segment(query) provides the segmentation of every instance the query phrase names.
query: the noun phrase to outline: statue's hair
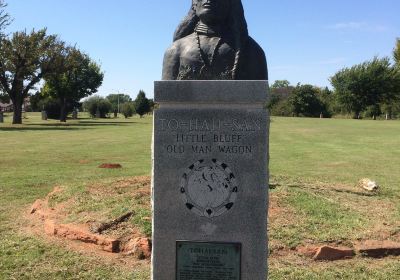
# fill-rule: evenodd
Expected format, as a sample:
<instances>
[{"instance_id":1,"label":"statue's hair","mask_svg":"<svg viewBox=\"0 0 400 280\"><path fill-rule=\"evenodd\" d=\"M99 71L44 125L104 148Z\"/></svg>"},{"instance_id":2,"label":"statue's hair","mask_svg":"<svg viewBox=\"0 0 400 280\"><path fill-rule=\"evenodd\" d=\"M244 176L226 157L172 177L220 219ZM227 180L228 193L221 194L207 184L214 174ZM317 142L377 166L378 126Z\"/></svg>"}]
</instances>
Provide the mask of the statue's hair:
<instances>
[{"instance_id":1,"label":"statue's hair","mask_svg":"<svg viewBox=\"0 0 400 280\"><path fill-rule=\"evenodd\" d=\"M240 63L240 57L242 48L245 46L249 37L248 33L247 24L245 19L243 6L241 0L230 0L231 6L227 21L223 26L225 28L224 33L227 34L232 34L235 46L234 47L236 52L234 64L232 71L232 78L235 79L237 78L237 74ZM188 14L180 24L176 30L174 36L174 42L189 35L193 33L199 21L199 19L196 13L197 0L192 0L192 4Z\"/></svg>"}]
</instances>

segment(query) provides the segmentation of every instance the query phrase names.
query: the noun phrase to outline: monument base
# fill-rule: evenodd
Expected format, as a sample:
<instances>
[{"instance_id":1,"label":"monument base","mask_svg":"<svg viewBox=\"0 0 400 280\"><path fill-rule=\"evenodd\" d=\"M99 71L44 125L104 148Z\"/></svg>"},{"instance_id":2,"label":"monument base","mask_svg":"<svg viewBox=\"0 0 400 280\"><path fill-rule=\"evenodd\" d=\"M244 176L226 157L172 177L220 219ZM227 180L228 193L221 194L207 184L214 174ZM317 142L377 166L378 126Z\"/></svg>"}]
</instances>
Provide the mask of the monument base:
<instances>
[{"instance_id":1,"label":"monument base","mask_svg":"<svg viewBox=\"0 0 400 280\"><path fill-rule=\"evenodd\" d=\"M153 235L152 280L188 279L197 280L213 279L224 280L265 280L267 276L267 225L268 181L268 144L269 120L265 106L267 91L267 81L155 81L155 101L160 106L154 113L152 197L153 209Z\"/></svg>"}]
</instances>

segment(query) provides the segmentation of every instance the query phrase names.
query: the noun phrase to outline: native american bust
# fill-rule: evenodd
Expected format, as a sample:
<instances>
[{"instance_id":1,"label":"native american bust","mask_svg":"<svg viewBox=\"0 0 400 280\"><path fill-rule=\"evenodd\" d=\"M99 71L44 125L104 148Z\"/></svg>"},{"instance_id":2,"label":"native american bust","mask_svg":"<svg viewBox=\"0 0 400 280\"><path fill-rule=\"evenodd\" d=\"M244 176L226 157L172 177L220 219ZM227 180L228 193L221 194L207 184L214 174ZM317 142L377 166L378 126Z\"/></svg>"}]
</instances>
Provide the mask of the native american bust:
<instances>
[{"instance_id":1,"label":"native american bust","mask_svg":"<svg viewBox=\"0 0 400 280\"><path fill-rule=\"evenodd\" d=\"M192 0L192 6L187 16L178 27L174 35L174 43L165 53L163 68L163 80L268 80L268 75L265 54L259 45L249 36L241 0Z\"/></svg>"}]
</instances>

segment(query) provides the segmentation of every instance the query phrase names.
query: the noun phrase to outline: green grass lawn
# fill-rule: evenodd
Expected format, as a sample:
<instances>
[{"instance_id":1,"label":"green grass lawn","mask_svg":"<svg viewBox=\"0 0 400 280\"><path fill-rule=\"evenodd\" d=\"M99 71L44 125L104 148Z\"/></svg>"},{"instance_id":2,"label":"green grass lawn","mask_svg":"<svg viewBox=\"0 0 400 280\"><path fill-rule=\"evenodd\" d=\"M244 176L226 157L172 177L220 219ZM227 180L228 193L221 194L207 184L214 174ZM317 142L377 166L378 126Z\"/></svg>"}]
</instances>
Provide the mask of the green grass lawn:
<instances>
[{"instance_id":1,"label":"green grass lawn","mask_svg":"<svg viewBox=\"0 0 400 280\"><path fill-rule=\"evenodd\" d=\"M278 186L271 193L271 200L285 210L285 215L279 215L270 223L270 245L272 254L270 261L270 279L400 279L400 258L377 260L357 259L332 263L316 263L295 258L276 258L273 252L283 247L288 248L302 245L305 239L316 243L334 240L348 241L365 238L373 238L378 230L393 231L400 230L400 121L367 121L328 119L272 118L270 141L270 161L271 181ZM6 115L5 123L0 125L0 279L149 279L149 263L143 262L136 267L129 268L110 265L95 256L88 256L73 252L21 230L23 221L19 218L37 198L42 198L57 185L71 189L88 184L141 175L149 175L151 166L150 155L152 117L141 118L93 120L89 118L70 120L65 126L56 121L40 121L40 114L28 114L23 125L12 126L10 115ZM383 187L378 196L360 196L354 186L364 176L376 180ZM97 169L101 163L120 163L124 168L115 170Z\"/></svg>"}]
</instances>

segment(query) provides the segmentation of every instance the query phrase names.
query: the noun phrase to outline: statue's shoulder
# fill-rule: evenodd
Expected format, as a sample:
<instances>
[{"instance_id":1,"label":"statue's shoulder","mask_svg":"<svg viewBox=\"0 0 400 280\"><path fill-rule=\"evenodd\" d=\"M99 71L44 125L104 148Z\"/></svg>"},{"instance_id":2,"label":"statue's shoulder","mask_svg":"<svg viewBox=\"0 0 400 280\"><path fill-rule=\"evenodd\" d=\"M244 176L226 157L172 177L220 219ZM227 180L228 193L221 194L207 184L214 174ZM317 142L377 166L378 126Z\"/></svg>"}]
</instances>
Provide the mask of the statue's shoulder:
<instances>
[{"instance_id":1,"label":"statue's shoulder","mask_svg":"<svg viewBox=\"0 0 400 280\"><path fill-rule=\"evenodd\" d=\"M194 35L189 35L185 37L175 41L166 51L164 56L163 69L163 80L176 80L179 73L179 69L181 61L181 56L185 48L194 44L193 41L195 39Z\"/></svg>"},{"instance_id":2,"label":"statue's shoulder","mask_svg":"<svg viewBox=\"0 0 400 280\"><path fill-rule=\"evenodd\" d=\"M252 55L254 58L255 59L261 59L266 62L266 58L265 53L261 47L253 38L249 37L248 39L247 46L246 46L248 54Z\"/></svg>"},{"instance_id":3,"label":"statue's shoulder","mask_svg":"<svg viewBox=\"0 0 400 280\"><path fill-rule=\"evenodd\" d=\"M177 40L173 42L173 44L167 49L166 54L173 55L171 56L179 54L182 50L184 48L192 44L194 44L193 43L195 39L195 35L193 34L191 34L187 36Z\"/></svg>"},{"instance_id":4,"label":"statue's shoulder","mask_svg":"<svg viewBox=\"0 0 400 280\"><path fill-rule=\"evenodd\" d=\"M261 80L267 80L268 76L267 63L265 53L261 47L253 38L249 37L247 43L244 54L243 60L246 67L246 73L244 79Z\"/></svg>"}]
</instances>

